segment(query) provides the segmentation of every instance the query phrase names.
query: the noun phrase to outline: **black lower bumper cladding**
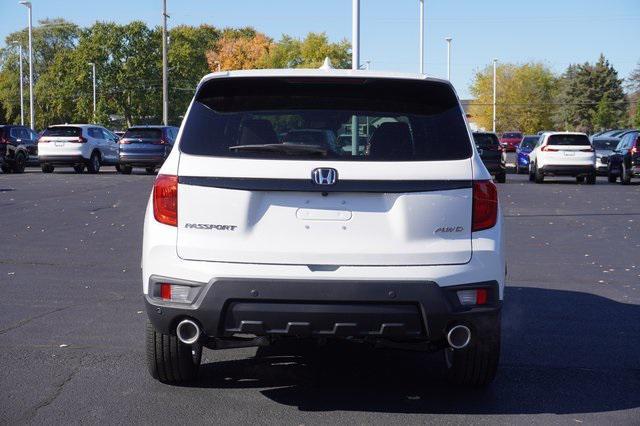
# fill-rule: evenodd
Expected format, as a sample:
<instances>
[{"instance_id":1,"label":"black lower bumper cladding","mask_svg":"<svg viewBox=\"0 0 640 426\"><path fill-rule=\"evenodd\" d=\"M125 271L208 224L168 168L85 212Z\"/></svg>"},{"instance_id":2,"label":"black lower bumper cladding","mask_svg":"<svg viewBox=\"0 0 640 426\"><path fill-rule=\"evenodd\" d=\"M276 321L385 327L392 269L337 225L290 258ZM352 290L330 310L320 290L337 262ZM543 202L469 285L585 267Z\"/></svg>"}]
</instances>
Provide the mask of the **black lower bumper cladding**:
<instances>
[{"instance_id":1,"label":"black lower bumper cladding","mask_svg":"<svg viewBox=\"0 0 640 426\"><path fill-rule=\"evenodd\" d=\"M501 305L497 281L481 282L441 288L435 282L421 281L349 281L305 280L227 279L218 279L202 285L193 304L170 303L153 296L146 296L145 301L150 321L157 330L165 334L175 334L176 323L185 318L191 318L200 325L205 340L229 337L238 334L253 334L260 336L377 338L401 341L443 341L448 329L455 324L466 324L478 336L488 332L498 323ZM470 288L487 288L489 296L486 305L471 308L460 305L455 291ZM153 276L150 283L151 290L159 283L176 282L167 278Z\"/></svg>"}]
</instances>

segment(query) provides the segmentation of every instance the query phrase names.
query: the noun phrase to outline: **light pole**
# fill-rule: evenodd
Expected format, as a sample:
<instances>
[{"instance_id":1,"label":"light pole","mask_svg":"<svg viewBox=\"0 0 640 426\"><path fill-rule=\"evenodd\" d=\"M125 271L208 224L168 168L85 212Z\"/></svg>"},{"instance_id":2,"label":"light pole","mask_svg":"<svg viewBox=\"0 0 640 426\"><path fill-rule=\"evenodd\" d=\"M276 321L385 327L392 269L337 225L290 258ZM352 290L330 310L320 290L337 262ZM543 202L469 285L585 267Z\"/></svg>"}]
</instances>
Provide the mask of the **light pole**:
<instances>
[{"instance_id":1,"label":"light pole","mask_svg":"<svg viewBox=\"0 0 640 426\"><path fill-rule=\"evenodd\" d=\"M163 123L166 127L168 124L168 112L169 108L168 93L168 74L167 51L167 18L169 17L167 13L167 1L163 0L163 13L162 42L162 59L163 79L162 83L163 87Z\"/></svg>"},{"instance_id":2,"label":"light pole","mask_svg":"<svg viewBox=\"0 0 640 426\"><path fill-rule=\"evenodd\" d=\"M357 71L360 67L360 45L359 41L360 35L360 0L352 0L352 69ZM351 126L352 140L352 156L357 155L358 151L359 136L358 123L358 116L353 114Z\"/></svg>"},{"instance_id":3,"label":"light pole","mask_svg":"<svg viewBox=\"0 0 640 426\"><path fill-rule=\"evenodd\" d=\"M92 76L93 82L93 121L95 124L96 120L96 67L95 63L91 62L90 62L86 64L92 66L93 78Z\"/></svg>"},{"instance_id":4,"label":"light pole","mask_svg":"<svg viewBox=\"0 0 640 426\"><path fill-rule=\"evenodd\" d=\"M497 91L497 75L496 68L498 59L494 57L493 62L493 121L492 119L493 125L493 131L495 134L496 130L496 101L497 95L496 97Z\"/></svg>"},{"instance_id":5,"label":"light pole","mask_svg":"<svg viewBox=\"0 0 640 426\"><path fill-rule=\"evenodd\" d=\"M419 62L420 60L419 69L420 74L424 74L424 41L425 33L424 35L425 30L424 23L424 0L419 0Z\"/></svg>"},{"instance_id":6,"label":"light pole","mask_svg":"<svg viewBox=\"0 0 640 426\"><path fill-rule=\"evenodd\" d=\"M446 37L445 39L447 43L447 80L451 81L451 73L450 75L451 67L451 44L452 38L450 37Z\"/></svg>"},{"instance_id":7,"label":"light pole","mask_svg":"<svg viewBox=\"0 0 640 426\"><path fill-rule=\"evenodd\" d=\"M20 113L21 125L24 126L24 110L23 87L23 59L22 61L23 55L22 46L20 43L19 48L19 71L20 79L19 83L20 97Z\"/></svg>"},{"instance_id":8,"label":"light pole","mask_svg":"<svg viewBox=\"0 0 640 426\"><path fill-rule=\"evenodd\" d=\"M33 73L33 64L32 41L32 5L30 1L21 0L19 3L27 7L28 11L28 38L29 60L29 87L30 109L30 125L32 129L35 129L35 115L34 108Z\"/></svg>"}]
</instances>

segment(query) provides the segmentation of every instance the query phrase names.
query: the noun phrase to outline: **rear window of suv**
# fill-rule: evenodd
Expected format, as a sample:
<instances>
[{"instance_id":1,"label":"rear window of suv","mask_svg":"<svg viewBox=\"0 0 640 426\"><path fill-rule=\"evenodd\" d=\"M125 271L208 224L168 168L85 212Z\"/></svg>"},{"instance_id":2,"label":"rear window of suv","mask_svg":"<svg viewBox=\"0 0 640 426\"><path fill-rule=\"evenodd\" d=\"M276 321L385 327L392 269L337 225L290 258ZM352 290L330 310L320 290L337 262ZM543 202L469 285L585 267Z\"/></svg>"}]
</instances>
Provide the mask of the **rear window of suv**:
<instances>
[{"instance_id":1,"label":"rear window of suv","mask_svg":"<svg viewBox=\"0 0 640 426\"><path fill-rule=\"evenodd\" d=\"M548 137L547 145L577 146L587 146L591 145L590 141L586 135L573 135L569 134L567 135L561 134L563 135L552 135Z\"/></svg>"},{"instance_id":2,"label":"rear window of suv","mask_svg":"<svg viewBox=\"0 0 640 426\"><path fill-rule=\"evenodd\" d=\"M162 132L160 129L150 128L132 128L127 130L123 136L123 138L144 139L160 139L162 136Z\"/></svg>"},{"instance_id":3,"label":"rear window of suv","mask_svg":"<svg viewBox=\"0 0 640 426\"><path fill-rule=\"evenodd\" d=\"M62 137L78 137L82 135L81 128L68 126L69 127L49 127L44 131L43 136Z\"/></svg>"},{"instance_id":4,"label":"rear window of suv","mask_svg":"<svg viewBox=\"0 0 640 426\"><path fill-rule=\"evenodd\" d=\"M421 161L462 159L471 157L471 146L465 122L456 95L446 83L415 80L360 78L248 78L210 79L199 89L184 125L180 148L183 152L195 155L242 158L314 160L321 158L352 161ZM334 142L339 136L343 140L355 139L355 146L339 146Z\"/></svg>"},{"instance_id":5,"label":"rear window of suv","mask_svg":"<svg viewBox=\"0 0 640 426\"><path fill-rule=\"evenodd\" d=\"M496 135L488 133L474 133L473 135L476 145L480 147L495 147L499 146L499 141Z\"/></svg>"}]
</instances>

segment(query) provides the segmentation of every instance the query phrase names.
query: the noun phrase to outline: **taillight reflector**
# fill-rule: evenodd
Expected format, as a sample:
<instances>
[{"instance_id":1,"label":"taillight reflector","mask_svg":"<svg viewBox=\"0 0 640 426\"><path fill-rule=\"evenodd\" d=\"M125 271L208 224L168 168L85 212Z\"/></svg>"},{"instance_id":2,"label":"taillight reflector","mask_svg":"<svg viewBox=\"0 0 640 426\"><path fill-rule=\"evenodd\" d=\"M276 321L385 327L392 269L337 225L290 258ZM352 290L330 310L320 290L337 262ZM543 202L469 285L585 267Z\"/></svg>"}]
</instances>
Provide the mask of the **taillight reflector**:
<instances>
[{"instance_id":1,"label":"taillight reflector","mask_svg":"<svg viewBox=\"0 0 640 426\"><path fill-rule=\"evenodd\" d=\"M497 223L498 202L497 193L497 189L494 183L489 180L484 181L473 181L473 200L472 223L472 231L474 232L492 228Z\"/></svg>"},{"instance_id":2,"label":"taillight reflector","mask_svg":"<svg viewBox=\"0 0 640 426\"><path fill-rule=\"evenodd\" d=\"M154 184L153 193L153 202L154 216L157 221L164 224L172 226L177 226L177 198L178 180L177 176L167 175L158 175Z\"/></svg>"},{"instance_id":3,"label":"taillight reflector","mask_svg":"<svg viewBox=\"0 0 640 426\"><path fill-rule=\"evenodd\" d=\"M171 300L171 285L166 283L162 283L161 285L160 283L160 297L164 300Z\"/></svg>"}]
</instances>

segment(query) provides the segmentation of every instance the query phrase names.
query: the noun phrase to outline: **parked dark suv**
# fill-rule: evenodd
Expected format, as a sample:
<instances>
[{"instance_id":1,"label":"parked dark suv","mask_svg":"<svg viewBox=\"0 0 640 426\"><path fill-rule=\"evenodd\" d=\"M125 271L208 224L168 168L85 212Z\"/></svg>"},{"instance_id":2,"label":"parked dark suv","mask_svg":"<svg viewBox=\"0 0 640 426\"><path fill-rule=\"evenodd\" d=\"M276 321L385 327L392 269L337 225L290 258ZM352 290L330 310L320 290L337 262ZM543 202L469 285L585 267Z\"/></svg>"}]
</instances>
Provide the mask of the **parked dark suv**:
<instances>
[{"instance_id":1,"label":"parked dark suv","mask_svg":"<svg viewBox=\"0 0 640 426\"><path fill-rule=\"evenodd\" d=\"M146 169L147 173L154 173L156 169L162 165L167 157L172 148L178 132L178 127L162 126L136 126L128 129L119 142L119 154L117 167L118 171L124 174L130 174L133 167L142 167Z\"/></svg>"},{"instance_id":2,"label":"parked dark suv","mask_svg":"<svg viewBox=\"0 0 640 426\"><path fill-rule=\"evenodd\" d=\"M35 165L38 163L37 152L37 135L34 131L27 127L18 125L0 125L0 164L1 170L5 173L15 172L16 173L22 173L27 165L31 164Z\"/></svg>"},{"instance_id":3,"label":"parked dark suv","mask_svg":"<svg viewBox=\"0 0 640 426\"><path fill-rule=\"evenodd\" d=\"M640 177L640 131L632 131L625 134L622 138L613 152L608 158L608 178L609 182L615 182L619 177L622 184L630 184L632 177Z\"/></svg>"},{"instance_id":4,"label":"parked dark suv","mask_svg":"<svg viewBox=\"0 0 640 426\"><path fill-rule=\"evenodd\" d=\"M495 176L496 183L504 183L506 180L506 170L505 159L503 153L503 149L496 134L487 132L474 132L473 135L476 146L483 162L490 173Z\"/></svg>"}]
</instances>

